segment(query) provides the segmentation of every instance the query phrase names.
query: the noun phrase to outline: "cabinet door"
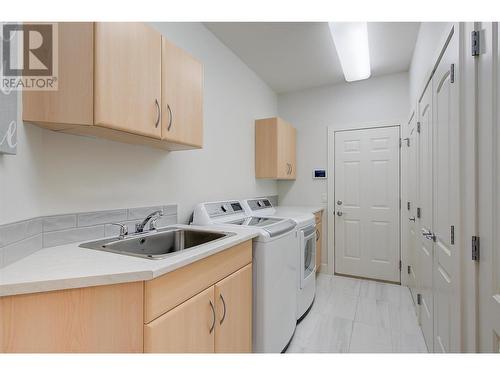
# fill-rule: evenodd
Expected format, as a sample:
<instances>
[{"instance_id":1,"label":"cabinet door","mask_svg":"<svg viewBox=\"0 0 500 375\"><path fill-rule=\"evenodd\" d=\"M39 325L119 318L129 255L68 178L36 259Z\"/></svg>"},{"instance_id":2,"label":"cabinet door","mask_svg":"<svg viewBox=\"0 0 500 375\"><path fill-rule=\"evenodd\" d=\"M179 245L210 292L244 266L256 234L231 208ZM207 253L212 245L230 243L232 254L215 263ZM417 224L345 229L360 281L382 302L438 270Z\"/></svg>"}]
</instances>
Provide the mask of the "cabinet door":
<instances>
[{"instance_id":1,"label":"cabinet door","mask_svg":"<svg viewBox=\"0 0 500 375\"><path fill-rule=\"evenodd\" d=\"M57 123L62 128L68 128L68 124L93 125L93 83L94 53L93 48L94 34L93 23L62 22L57 24L58 30L58 89L54 91L23 91L23 120L30 122L54 123L53 128L57 130Z\"/></svg>"},{"instance_id":2,"label":"cabinet door","mask_svg":"<svg viewBox=\"0 0 500 375\"><path fill-rule=\"evenodd\" d=\"M164 314L145 326L144 331L144 352L149 353L214 353L214 342L216 318L214 299L214 285Z\"/></svg>"},{"instance_id":3,"label":"cabinet door","mask_svg":"<svg viewBox=\"0 0 500 375\"><path fill-rule=\"evenodd\" d=\"M94 121L97 125L155 138L161 138L160 114L161 110L161 35L147 25L140 23L95 23L95 91L94 102L95 106Z\"/></svg>"},{"instance_id":4,"label":"cabinet door","mask_svg":"<svg viewBox=\"0 0 500 375\"><path fill-rule=\"evenodd\" d=\"M163 115L162 122L162 138L169 141L196 147L202 147L203 141L203 69L202 64L187 53L170 42L166 38L162 38L162 78L161 82Z\"/></svg>"},{"instance_id":5,"label":"cabinet door","mask_svg":"<svg viewBox=\"0 0 500 375\"><path fill-rule=\"evenodd\" d=\"M295 149L296 135L295 130L292 126L281 119L278 119L277 127L278 125L277 135L278 149L277 178L282 179L294 179L296 174Z\"/></svg>"},{"instance_id":6,"label":"cabinet door","mask_svg":"<svg viewBox=\"0 0 500 375\"><path fill-rule=\"evenodd\" d=\"M215 352L231 352L248 353L252 351L252 263L237 271L215 285L215 293L217 317L215 341Z\"/></svg>"},{"instance_id":7,"label":"cabinet door","mask_svg":"<svg viewBox=\"0 0 500 375\"><path fill-rule=\"evenodd\" d=\"M321 260L322 234L322 223L320 222L316 224L316 270L318 273L321 264Z\"/></svg>"}]
</instances>

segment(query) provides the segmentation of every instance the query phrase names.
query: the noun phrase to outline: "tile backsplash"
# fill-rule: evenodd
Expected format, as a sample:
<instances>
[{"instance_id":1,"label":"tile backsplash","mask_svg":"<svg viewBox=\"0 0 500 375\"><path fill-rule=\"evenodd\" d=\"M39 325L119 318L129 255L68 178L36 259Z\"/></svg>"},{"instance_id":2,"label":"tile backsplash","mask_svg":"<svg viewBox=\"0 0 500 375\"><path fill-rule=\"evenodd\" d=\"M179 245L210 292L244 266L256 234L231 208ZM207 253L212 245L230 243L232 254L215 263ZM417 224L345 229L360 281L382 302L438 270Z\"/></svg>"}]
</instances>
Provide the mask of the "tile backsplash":
<instances>
[{"instance_id":1,"label":"tile backsplash","mask_svg":"<svg viewBox=\"0 0 500 375\"><path fill-rule=\"evenodd\" d=\"M135 232L135 224L140 222L150 213L157 210L163 211L163 215L157 222L158 226L165 226L177 223L177 204L169 205L87 212L40 217L0 226L0 268L4 267L33 253L45 247L57 246L75 242L84 241L105 237L118 236L119 228L110 223L119 223L127 225L129 232Z\"/></svg>"}]
</instances>

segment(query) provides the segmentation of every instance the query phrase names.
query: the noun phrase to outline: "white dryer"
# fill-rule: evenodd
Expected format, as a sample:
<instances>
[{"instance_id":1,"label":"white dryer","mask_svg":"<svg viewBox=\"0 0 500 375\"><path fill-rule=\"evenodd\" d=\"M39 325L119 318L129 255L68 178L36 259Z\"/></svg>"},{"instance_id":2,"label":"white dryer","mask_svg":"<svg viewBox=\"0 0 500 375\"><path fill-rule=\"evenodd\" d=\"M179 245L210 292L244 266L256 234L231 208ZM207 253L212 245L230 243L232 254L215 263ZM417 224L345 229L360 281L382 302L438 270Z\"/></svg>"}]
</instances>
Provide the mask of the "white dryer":
<instances>
[{"instance_id":1,"label":"white dryer","mask_svg":"<svg viewBox=\"0 0 500 375\"><path fill-rule=\"evenodd\" d=\"M296 249L296 223L291 219L261 217L248 215L239 201L224 201L220 202L209 202L198 204L195 209L192 223L196 225L229 226L246 226L258 230L259 236L254 239L253 244L253 352L268 353L278 353L285 350L294 334L296 323L296 291L295 287L297 274Z\"/></svg>"},{"instance_id":2,"label":"white dryer","mask_svg":"<svg viewBox=\"0 0 500 375\"><path fill-rule=\"evenodd\" d=\"M298 270L296 286L297 300L296 317L299 322L305 316L314 302L316 285L316 231L314 214L298 209L282 209L273 207L268 198L259 198L257 199L247 199L242 202L245 209L249 215L256 215L269 217L273 217L277 216L290 218L297 223L296 260L298 264Z\"/></svg>"}]
</instances>

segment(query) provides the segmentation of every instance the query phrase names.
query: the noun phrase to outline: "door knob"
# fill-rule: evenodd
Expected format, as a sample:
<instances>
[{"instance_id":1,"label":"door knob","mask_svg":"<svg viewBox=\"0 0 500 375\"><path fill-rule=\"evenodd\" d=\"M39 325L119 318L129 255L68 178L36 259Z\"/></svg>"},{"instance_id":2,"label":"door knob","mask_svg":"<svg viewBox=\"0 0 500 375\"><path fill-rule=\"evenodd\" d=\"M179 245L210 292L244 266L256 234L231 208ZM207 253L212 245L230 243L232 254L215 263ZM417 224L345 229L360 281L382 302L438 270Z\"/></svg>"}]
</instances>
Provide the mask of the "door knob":
<instances>
[{"instance_id":1,"label":"door knob","mask_svg":"<svg viewBox=\"0 0 500 375\"><path fill-rule=\"evenodd\" d=\"M337 205L342 205L342 201L340 200L338 200L337 203Z\"/></svg>"},{"instance_id":2,"label":"door knob","mask_svg":"<svg viewBox=\"0 0 500 375\"><path fill-rule=\"evenodd\" d=\"M337 216L339 216L339 217L343 215L343 212L339 211L337 211Z\"/></svg>"}]
</instances>

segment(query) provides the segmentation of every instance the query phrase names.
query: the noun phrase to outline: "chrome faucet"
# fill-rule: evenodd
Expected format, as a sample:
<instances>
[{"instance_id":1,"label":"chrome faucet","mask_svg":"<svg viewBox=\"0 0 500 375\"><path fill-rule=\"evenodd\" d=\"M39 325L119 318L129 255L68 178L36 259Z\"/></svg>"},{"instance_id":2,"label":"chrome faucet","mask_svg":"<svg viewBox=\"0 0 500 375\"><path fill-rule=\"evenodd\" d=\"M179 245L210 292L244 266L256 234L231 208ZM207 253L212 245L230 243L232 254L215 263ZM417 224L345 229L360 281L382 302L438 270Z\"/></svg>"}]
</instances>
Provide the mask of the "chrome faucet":
<instances>
[{"instance_id":1,"label":"chrome faucet","mask_svg":"<svg viewBox=\"0 0 500 375\"><path fill-rule=\"evenodd\" d=\"M156 222L159 218L159 217L163 216L163 212L160 210L150 213L141 223L137 223L135 227L136 231L136 233L142 233L144 230L144 228L151 219L150 228L148 229L152 230L156 229Z\"/></svg>"}]
</instances>

